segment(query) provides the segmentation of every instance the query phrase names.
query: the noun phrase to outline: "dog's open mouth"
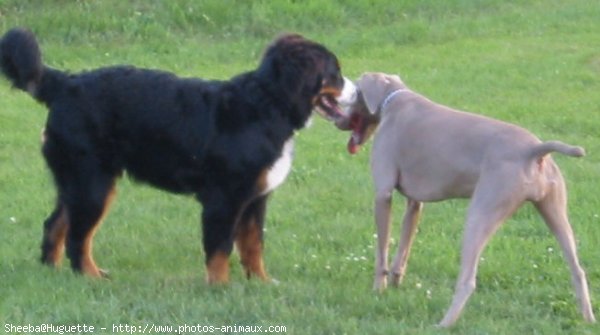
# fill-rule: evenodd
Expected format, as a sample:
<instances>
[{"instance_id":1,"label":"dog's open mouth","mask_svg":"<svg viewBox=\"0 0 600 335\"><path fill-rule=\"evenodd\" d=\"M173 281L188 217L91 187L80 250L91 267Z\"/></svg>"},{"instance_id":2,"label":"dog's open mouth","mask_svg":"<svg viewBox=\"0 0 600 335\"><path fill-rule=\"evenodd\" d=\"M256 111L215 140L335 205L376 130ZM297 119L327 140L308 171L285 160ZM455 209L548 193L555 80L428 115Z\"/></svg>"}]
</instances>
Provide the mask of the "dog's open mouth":
<instances>
[{"instance_id":1,"label":"dog's open mouth","mask_svg":"<svg viewBox=\"0 0 600 335\"><path fill-rule=\"evenodd\" d=\"M351 80L344 78L342 90L336 89L323 89L317 98L316 97L315 109L321 116L330 121L336 122L347 117L347 115L344 110L355 102L357 98L357 88Z\"/></svg>"},{"instance_id":2,"label":"dog's open mouth","mask_svg":"<svg viewBox=\"0 0 600 335\"><path fill-rule=\"evenodd\" d=\"M338 103L338 101L333 95L329 94L321 94L317 99L315 109L321 116L330 121L335 121L344 117L345 117L343 112Z\"/></svg>"},{"instance_id":3,"label":"dog's open mouth","mask_svg":"<svg viewBox=\"0 0 600 335\"><path fill-rule=\"evenodd\" d=\"M334 121L335 126L339 129L345 131L351 131L351 134L347 144L347 149L350 154L356 154L360 148L369 138L373 134L379 123L379 117L370 113L368 110L361 92L358 92L352 104L346 108L344 108L344 117L339 118Z\"/></svg>"},{"instance_id":4,"label":"dog's open mouth","mask_svg":"<svg viewBox=\"0 0 600 335\"><path fill-rule=\"evenodd\" d=\"M365 133L367 128L364 125L364 119L361 115L357 114L353 114L350 118L349 124L349 128L350 128L352 132L349 140L347 146L347 148L350 154L354 154L357 153L360 147L364 142Z\"/></svg>"},{"instance_id":5,"label":"dog's open mouth","mask_svg":"<svg viewBox=\"0 0 600 335\"><path fill-rule=\"evenodd\" d=\"M338 129L346 131L351 131L351 134L347 144L347 149L350 154L356 154L359 150L361 146L365 141L365 136L368 130L366 118L362 115L357 113L353 113L348 116L335 120L335 124Z\"/></svg>"}]
</instances>

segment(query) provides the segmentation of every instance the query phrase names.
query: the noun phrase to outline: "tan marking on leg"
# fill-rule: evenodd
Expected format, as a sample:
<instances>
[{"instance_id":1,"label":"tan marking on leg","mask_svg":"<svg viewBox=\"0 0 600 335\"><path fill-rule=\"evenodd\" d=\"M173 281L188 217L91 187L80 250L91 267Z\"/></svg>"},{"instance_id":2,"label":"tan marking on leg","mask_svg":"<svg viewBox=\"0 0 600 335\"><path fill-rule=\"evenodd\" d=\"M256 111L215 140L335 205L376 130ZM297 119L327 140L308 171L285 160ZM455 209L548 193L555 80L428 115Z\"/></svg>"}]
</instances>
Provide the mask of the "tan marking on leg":
<instances>
[{"instance_id":1,"label":"tan marking on leg","mask_svg":"<svg viewBox=\"0 0 600 335\"><path fill-rule=\"evenodd\" d=\"M63 207L60 214L55 221L52 227L53 227L51 231L47 232L46 238L50 243L53 247L48 253L44 263L54 266L59 266L62 260L65 248L65 243L66 235L68 228L68 215L67 210Z\"/></svg>"},{"instance_id":2,"label":"tan marking on leg","mask_svg":"<svg viewBox=\"0 0 600 335\"><path fill-rule=\"evenodd\" d=\"M262 194L268 187L268 177L269 169L267 168L262 171L256 181L256 194Z\"/></svg>"},{"instance_id":3,"label":"tan marking on leg","mask_svg":"<svg viewBox=\"0 0 600 335\"><path fill-rule=\"evenodd\" d=\"M207 282L210 284L223 284L229 282L229 256L228 254L218 251L207 261Z\"/></svg>"},{"instance_id":4,"label":"tan marking on leg","mask_svg":"<svg viewBox=\"0 0 600 335\"><path fill-rule=\"evenodd\" d=\"M108 212L108 210L116 195L116 190L114 184L107 196L105 200L104 207L102 213L96 222L94 226L89 232L85 239L82 247L81 268L81 272L86 275L93 277L107 277L106 272L100 269L96 264L93 258L92 252L93 244L93 238L102 221L103 221Z\"/></svg>"},{"instance_id":5,"label":"tan marking on leg","mask_svg":"<svg viewBox=\"0 0 600 335\"><path fill-rule=\"evenodd\" d=\"M262 255L262 251L263 247L261 239L261 233L258 226L253 222L251 222L239 230L236 239L236 245L240 254L242 264L246 272L247 277L249 278L253 275L255 275L263 281L267 281L268 277L265 270Z\"/></svg>"},{"instance_id":6,"label":"tan marking on leg","mask_svg":"<svg viewBox=\"0 0 600 335\"><path fill-rule=\"evenodd\" d=\"M86 275L93 277L102 277L102 274L100 270L93 259L92 252L92 245L93 233L90 233L84 242L82 249L81 268L81 272Z\"/></svg>"}]
</instances>

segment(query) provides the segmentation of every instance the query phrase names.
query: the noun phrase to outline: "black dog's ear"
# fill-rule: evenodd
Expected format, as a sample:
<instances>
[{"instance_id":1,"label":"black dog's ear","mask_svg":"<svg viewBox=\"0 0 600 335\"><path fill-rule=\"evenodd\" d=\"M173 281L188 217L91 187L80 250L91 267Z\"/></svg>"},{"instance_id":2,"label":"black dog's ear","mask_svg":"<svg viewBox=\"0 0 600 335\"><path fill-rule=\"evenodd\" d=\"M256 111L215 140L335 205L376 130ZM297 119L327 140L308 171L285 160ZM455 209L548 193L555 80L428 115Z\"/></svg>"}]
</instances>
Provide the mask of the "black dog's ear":
<instances>
[{"instance_id":1,"label":"black dog's ear","mask_svg":"<svg viewBox=\"0 0 600 335\"><path fill-rule=\"evenodd\" d=\"M265 78L272 77L277 78L279 74L278 71L278 67L277 61L274 56L267 51L264 55L259 66L256 71L259 76Z\"/></svg>"},{"instance_id":2,"label":"black dog's ear","mask_svg":"<svg viewBox=\"0 0 600 335\"><path fill-rule=\"evenodd\" d=\"M283 34L274 40L266 49L263 55L258 71L266 75L274 75L275 78L279 78L282 69L284 68L286 60L291 45L299 41L303 41L304 39L301 35L295 34Z\"/></svg>"},{"instance_id":3,"label":"black dog's ear","mask_svg":"<svg viewBox=\"0 0 600 335\"><path fill-rule=\"evenodd\" d=\"M297 55L287 50L279 50L279 45L274 45L267 50L259 67L256 72L261 78L266 78L276 86L293 95L298 94L300 87L304 86L308 83L312 91L313 85L313 79L303 75L303 65ZM310 78L309 82L305 81Z\"/></svg>"},{"instance_id":4,"label":"black dog's ear","mask_svg":"<svg viewBox=\"0 0 600 335\"><path fill-rule=\"evenodd\" d=\"M259 75L266 75L270 78L283 79L285 84L298 87L295 79L309 79L302 76L307 69L314 66L314 50L317 45L298 34L283 34L277 38L268 46L263 55L258 71ZM311 81L303 83L304 85L308 84L312 86L313 82L311 77Z\"/></svg>"},{"instance_id":5,"label":"black dog's ear","mask_svg":"<svg viewBox=\"0 0 600 335\"><path fill-rule=\"evenodd\" d=\"M274 85L282 85L289 89L287 86L294 86L296 85L295 81L289 79L297 76L289 72L293 72L295 67L293 57L286 52L286 50L280 50L281 46L275 43L266 50L266 51L256 72L260 77L265 78L269 81L278 83Z\"/></svg>"}]
</instances>

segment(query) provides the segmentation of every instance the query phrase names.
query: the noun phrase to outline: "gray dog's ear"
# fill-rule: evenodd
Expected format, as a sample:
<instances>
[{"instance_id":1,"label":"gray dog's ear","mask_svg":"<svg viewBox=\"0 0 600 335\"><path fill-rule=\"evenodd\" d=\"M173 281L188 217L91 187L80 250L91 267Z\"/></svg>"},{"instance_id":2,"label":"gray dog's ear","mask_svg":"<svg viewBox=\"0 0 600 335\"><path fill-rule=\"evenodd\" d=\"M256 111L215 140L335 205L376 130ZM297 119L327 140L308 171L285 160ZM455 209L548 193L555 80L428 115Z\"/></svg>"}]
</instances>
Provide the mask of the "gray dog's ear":
<instances>
[{"instance_id":1,"label":"gray dog's ear","mask_svg":"<svg viewBox=\"0 0 600 335\"><path fill-rule=\"evenodd\" d=\"M372 81L368 80L364 75L357 83L358 90L361 92L366 106L370 114L374 115L378 112L378 108L380 103L381 97L376 96Z\"/></svg>"},{"instance_id":2,"label":"gray dog's ear","mask_svg":"<svg viewBox=\"0 0 600 335\"><path fill-rule=\"evenodd\" d=\"M389 79L390 77L393 81L397 81L396 82L401 84L404 85L404 83L400 77L401 76L395 75L389 75Z\"/></svg>"}]
</instances>

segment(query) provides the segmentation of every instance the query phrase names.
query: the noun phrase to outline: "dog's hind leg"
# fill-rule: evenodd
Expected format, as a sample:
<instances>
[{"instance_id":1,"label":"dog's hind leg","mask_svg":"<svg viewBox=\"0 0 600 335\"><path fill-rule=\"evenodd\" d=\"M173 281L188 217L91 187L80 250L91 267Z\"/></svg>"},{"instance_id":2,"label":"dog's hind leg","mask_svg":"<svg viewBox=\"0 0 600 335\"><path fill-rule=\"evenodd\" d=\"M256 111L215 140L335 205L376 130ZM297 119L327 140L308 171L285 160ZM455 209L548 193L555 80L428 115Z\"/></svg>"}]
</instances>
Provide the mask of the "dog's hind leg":
<instances>
[{"instance_id":1,"label":"dog's hind leg","mask_svg":"<svg viewBox=\"0 0 600 335\"><path fill-rule=\"evenodd\" d=\"M59 202L53 212L44 222L44 231L41 249L42 249L42 254L41 259L42 263L52 266L56 266L60 265L64 251L66 237L68 226L68 214L65 206Z\"/></svg>"},{"instance_id":2,"label":"dog's hind leg","mask_svg":"<svg viewBox=\"0 0 600 335\"><path fill-rule=\"evenodd\" d=\"M65 191L63 200L67 206L69 221L69 225L66 242L67 246L67 255L70 259L73 270L94 277L106 277L107 273L97 267L92 255L92 247L94 235L116 193L114 177L110 177L103 175L95 175L89 171L90 175L86 176L79 175L70 186Z\"/></svg>"},{"instance_id":3,"label":"dog's hind leg","mask_svg":"<svg viewBox=\"0 0 600 335\"><path fill-rule=\"evenodd\" d=\"M236 228L236 245L239 252L242 264L249 279L253 274L262 280L267 281L268 277L264 267L264 263L262 258L263 246L263 230L266 208L267 196L262 196L252 202L246 207Z\"/></svg>"},{"instance_id":4,"label":"dog's hind leg","mask_svg":"<svg viewBox=\"0 0 600 335\"><path fill-rule=\"evenodd\" d=\"M451 326L459 317L466 303L476 287L476 280L477 270L481 254L489 240L506 218L510 216L525 200L517 182L511 183L496 176L488 176L477 185L469 207L465 227L461 255L460 272L456 284L453 298L449 308L439 325L443 327ZM502 176L511 176L510 172Z\"/></svg>"},{"instance_id":5,"label":"dog's hind leg","mask_svg":"<svg viewBox=\"0 0 600 335\"><path fill-rule=\"evenodd\" d=\"M595 318L592 309L585 272L580 265L577 254L575 240L573 232L567 216L567 200L564 182L560 172L556 169L555 177L552 183L548 183L548 192L543 199L534 203L536 207L544 219L546 223L557 239L563 251L564 256L570 268L571 272L572 281L580 307L584 319L589 322L595 322Z\"/></svg>"},{"instance_id":6,"label":"dog's hind leg","mask_svg":"<svg viewBox=\"0 0 600 335\"><path fill-rule=\"evenodd\" d=\"M417 228L421 211L423 207L423 203L411 199L407 199L406 212L403 219L403 225L398 250L396 255L392 264L391 280L391 284L396 286L400 284L405 274L411 247Z\"/></svg>"}]
</instances>

